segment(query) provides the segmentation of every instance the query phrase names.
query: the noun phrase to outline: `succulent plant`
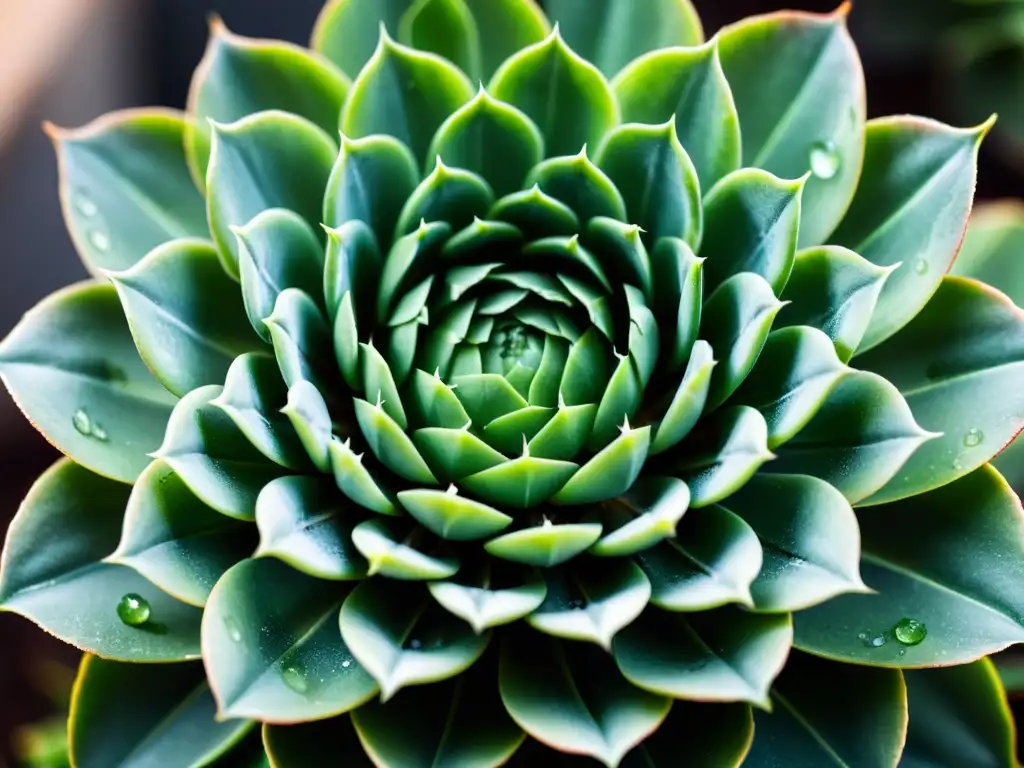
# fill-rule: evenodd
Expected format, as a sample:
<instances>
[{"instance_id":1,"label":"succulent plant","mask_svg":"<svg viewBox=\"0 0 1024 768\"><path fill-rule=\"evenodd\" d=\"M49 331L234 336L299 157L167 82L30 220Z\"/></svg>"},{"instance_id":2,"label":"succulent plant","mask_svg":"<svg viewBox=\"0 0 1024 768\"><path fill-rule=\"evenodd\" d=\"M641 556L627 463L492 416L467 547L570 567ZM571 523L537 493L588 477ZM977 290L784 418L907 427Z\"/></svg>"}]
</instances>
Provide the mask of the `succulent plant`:
<instances>
[{"instance_id":1,"label":"succulent plant","mask_svg":"<svg viewBox=\"0 0 1024 768\"><path fill-rule=\"evenodd\" d=\"M598 763L610 766L895 765L1010 763L1013 732L988 654L1024 639L1024 519L1018 499L989 461L1024 427L1024 313L998 292L970 278L947 276L972 205L977 147L991 123L964 130L909 116L866 122L863 76L842 8L827 16L785 12L739 22L706 41L688 0L548 0L546 15L530 0L333 0L322 12L309 49L236 36L216 21L184 114L146 110L114 114L76 131L52 129L61 166L61 196L72 238L95 278L59 292L31 310L0 346L0 372L15 401L65 457L36 482L11 526L3 556L0 601L86 653L74 691L69 737L75 766L238 764L237 749L273 765L473 766Z\"/></svg>"}]
</instances>

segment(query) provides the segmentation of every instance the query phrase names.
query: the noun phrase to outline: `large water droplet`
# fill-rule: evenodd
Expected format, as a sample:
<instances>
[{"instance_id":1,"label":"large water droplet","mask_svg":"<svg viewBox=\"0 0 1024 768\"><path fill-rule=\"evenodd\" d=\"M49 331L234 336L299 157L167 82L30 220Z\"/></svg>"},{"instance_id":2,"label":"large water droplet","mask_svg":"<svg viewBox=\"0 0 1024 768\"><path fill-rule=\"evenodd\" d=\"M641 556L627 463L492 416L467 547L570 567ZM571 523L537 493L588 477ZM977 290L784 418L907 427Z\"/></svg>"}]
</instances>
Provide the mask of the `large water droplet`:
<instances>
[{"instance_id":1,"label":"large water droplet","mask_svg":"<svg viewBox=\"0 0 1024 768\"><path fill-rule=\"evenodd\" d=\"M923 641L927 634L927 629L924 623L914 619L905 617L898 622L893 629L893 633L898 641L902 644L911 646L916 645Z\"/></svg>"},{"instance_id":2,"label":"large water droplet","mask_svg":"<svg viewBox=\"0 0 1024 768\"><path fill-rule=\"evenodd\" d=\"M74 205L77 211L84 217L91 217L97 215L98 208L95 202L84 192L79 192L74 197Z\"/></svg>"},{"instance_id":3,"label":"large water droplet","mask_svg":"<svg viewBox=\"0 0 1024 768\"><path fill-rule=\"evenodd\" d=\"M109 237L105 231L100 229L94 229L89 234L89 240L93 247L100 251L107 251L110 247L110 241Z\"/></svg>"},{"instance_id":4,"label":"large water droplet","mask_svg":"<svg viewBox=\"0 0 1024 768\"><path fill-rule=\"evenodd\" d=\"M75 429L84 436L92 438L104 442L108 440L109 436L106 430L91 418L85 410L80 408L72 416L72 422Z\"/></svg>"},{"instance_id":5,"label":"large water droplet","mask_svg":"<svg viewBox=\"0 0 1024 768\"><path fill-rule=\"evenodd\" d=\"M123 623L129 626L139 626L145 624L149 619L151 615L151 607L147 600L135 593L128 593L123 596L118 603L116 608L118 616Z\"/></svg>"},{"instance_id":6,"label":"large water droplet","mask_svg":"<svg viewBox=\"0 0 1024 768\"><path fill-rule=\"evenodd\" d=\"M963 439L963 444L967 447L975 447L981 444L984 439L984 434L980 429L972 428L965 435Z\"/></svg>"},{"instance_id":7,"label":"large water droplet","mask_svg":"<svg viewBox=\"0 0 1024 768\"><path fill-rule=\"evenodd\" d=\"M303 694L307 692L309 685L305 672L299 666L292 664L282 668L281 675L283 681L289 688L298 693Z\"/></svg>"},{"instance_id":8,"label":"large water droplet","mask_svg":"<svg viewBox=\"0 0 1024 768\"><path fill-rule=\"evenodd\" d=\"M929 269L929 265L926 259L917 259L914 264L914 271L919 275L924 275L928 273Z\"/></svg>"},{"instance_id":9,"label":"large water droplet","mask_svg":"<svg viewBox=\"0 0 1024 768\"><path fill-rule=\"evenodd\" d=\"M823 180L833 179L839 171L841 160L839 153L834 143L830 141L818 141L811 146L809 157L811 171L814 176Z\"/></svg>"}]
</instances>

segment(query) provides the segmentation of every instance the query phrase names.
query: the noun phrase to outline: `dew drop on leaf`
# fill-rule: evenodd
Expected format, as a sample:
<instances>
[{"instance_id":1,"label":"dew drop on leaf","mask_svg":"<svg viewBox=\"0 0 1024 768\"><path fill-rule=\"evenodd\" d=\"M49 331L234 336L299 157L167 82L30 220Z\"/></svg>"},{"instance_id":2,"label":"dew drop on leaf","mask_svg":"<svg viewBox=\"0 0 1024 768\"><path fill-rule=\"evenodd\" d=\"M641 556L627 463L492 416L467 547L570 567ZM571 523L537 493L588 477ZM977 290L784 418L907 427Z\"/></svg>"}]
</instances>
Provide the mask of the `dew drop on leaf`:
<instances>
[{"instance_id":1,"label":"dew drop on leaf","mask_svg":"<svg viewBox=\"0 0 1024 768\"><path fill-rule=\"evenodd\" d=\"M928 262L924 259L918 259L914 264L914 271L919 275L925 275L929 270L929 266Z\"/></svg>"},{"instance_id":2,"label":"dew drop on leaf","mask_svg":"<svg viewBox=\"0 0 1024 768\"><path fill-rule=\"evenodd\" d=\"M83 436L93 438L102 442L106 442L109 438L107 431L100 425L91 418L85 410L80 408L72 416L72 422L75 429Z\"/></svg>"},{"instance_id":3,"label":"dew drop on leaf","mask_svg":"<svg viewBox=\"0 0 1024 768\"><path fill-rule=\"evenodd\" d=\"M291 689L297 693L303 694L307 692L309 685L306 675L302 669L295 665L289 665L282 668L281 675L283 682Z\"/></svg>"},{"instance_id":4,"label":"dew drop on leaf","mask_svg":"<svg viewBox=\"0 0 1024 768\"><path fill-rule=\"evenodd\" d=\"M90 232L89 236L89 240L93 247L100 251L107 251L110 247L110 241L109 237L105 231L97 229Z\"/></svg>"},{"instance_id":5,"label":"dew drop on leaf","mask_svg":"<svg viewBox=\"0 0 1024 768\"><path fill-rule=\"evenodd\" d=\"M128 593L121 598L117 605L117 613L119 618L125 625L132 626L140 626L146 623L149 619L151 615L151 609L149 603L144 598L137 594L133 593Z\"/></svg>"},{"instance_id":6,"label":"dew drop on leaf","mask_svg":"<svg viewBox=\"0 0 1024 768\"><path fill-rule=\"evenodd\" d=\"M80 192L74 196L74 204L77 211L84 217L92 217L98 212L98 208L95 202L84 192Z\"/></svg>"},{"instance_id":7,"label":"dew drop on leaf","mask_svg":"<svg viewBox=\"0 0 1024 768\"><path fill-rule=\"evenodd\" d=\"M416 651L422 649L422 643L419 639L415 639L415 638L408 641L408 647L412 650Z\"/></svg>"},{"instance_id":8,"label":"dew drop on leaf","mask_svg":"<svg viewBox=\"0 0 1024 768\"><path fill-rule=\"evenodd\" d=\"M349 668L351 665L351 661L346 659L342 662L341 666L344 668Z\"/></svg>"},{"instance_id":9,"label":"dew drop on leaf","mask_svg":"<svg viewBox=\"0 0 1024 768\"><path fill-rule=\"evenodd\" d=\"M923 641L927 634L927 629L924 623L917 620L905 617L898 622L892 630L897 640L902 644L911 646L916 645Z\"/></svg>"},{"instance_id":10,"label":"dew drop on leaf","mask_svg":"<svg viewBox=\"0 0 1024 768\"><path fill-rule=\"evenodd\" d=\"M871 639L870 644L873 647L877 648L881 647L885 645L887 641L884 635L878 635Z\"/></svg>"},{"instance_id":11,"label":"dew drop on leaf","mask_svg":"<svg viewBox=\"0 0 1024 768\"><path fill-rule=\"evenodd\" d=\"M242 638L241 632L235 621L230 618L225 618L224 621L225 628L227 629L229 637L235 642L241 642Z\"/></svg>"},{"instance_id":12,"label":"dew drop on leaf","mask_svg":"<svg viewBox=\"0 0 1024 768\"><path fill-rule=\"evenodd\" d=\"M823 180L832 179L838 173L841 161L838 151L834 143L830 141L818 141L811 146L809 157L811 171L814 176Z\"/></svg>"},{"instance_id":13,"label":"dew drop on leaf","mask_svg":"<svg viewBox=\"0 0 1024 768\"><path fill-rule=\"evenodd\" d=\"M965 434L963 441L964 446L969 447L976 447L984 440L984 434L980 429L972 428Z\"/></svg>"}]
</instances>

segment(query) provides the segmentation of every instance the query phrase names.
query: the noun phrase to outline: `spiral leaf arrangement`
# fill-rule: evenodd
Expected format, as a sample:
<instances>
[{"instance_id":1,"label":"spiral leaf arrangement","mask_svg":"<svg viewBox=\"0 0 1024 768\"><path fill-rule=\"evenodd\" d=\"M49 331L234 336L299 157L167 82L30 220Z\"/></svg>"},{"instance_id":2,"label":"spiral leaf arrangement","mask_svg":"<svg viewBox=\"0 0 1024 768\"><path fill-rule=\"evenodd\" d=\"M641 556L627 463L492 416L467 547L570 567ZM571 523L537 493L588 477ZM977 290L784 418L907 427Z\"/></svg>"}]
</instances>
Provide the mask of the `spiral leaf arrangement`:
<instances>
[{"instance_id":1,"label":"spiral leaf arrangement","mask_svg":"<svg viewBox=\"0 0 1024 768\"><path fill-rule=\"evenodd\" d=\"M7 536L0 587L3 604L85 651L69 727L75 765L207 765L251 753L272 765L480 766L577 763L567 753L612 766L848 764L882 766L930 753L949 720L983 713L1004 730L979 742L1006 759L1009 728L986 655L1024 638L1024 521L1019 502L988 461L1024 427L1024 314L1000 293L967 277L946 277L971 209L977 147L991 123L963 131L914 117L865 121L863 78L842 8L828 16L782 13L736 23L706 43L688 0L548 1L550 20L529 0L334 0L323 10L309 49L235 36L216 20L184 115L151 110L115 114L77 131L52 130L61 164L61 195L73 240L96 278L47 298L0 345L0 373L25 413L66 456L36 482Z\"/></svg>"}]
</instances>

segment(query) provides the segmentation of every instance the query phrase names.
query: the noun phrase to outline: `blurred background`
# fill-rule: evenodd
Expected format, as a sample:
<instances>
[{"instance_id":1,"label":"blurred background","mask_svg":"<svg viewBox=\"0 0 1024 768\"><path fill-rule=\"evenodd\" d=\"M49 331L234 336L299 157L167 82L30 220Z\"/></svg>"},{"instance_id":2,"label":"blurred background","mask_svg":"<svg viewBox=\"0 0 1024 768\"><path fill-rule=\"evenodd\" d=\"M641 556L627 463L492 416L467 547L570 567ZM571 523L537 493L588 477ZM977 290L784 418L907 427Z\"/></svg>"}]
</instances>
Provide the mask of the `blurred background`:
<instances>
[{"instance_id":1,"label":"blurred background","mask_svg":"<svg viewBox=\"0 0 1024 768\"><path fill-rule=\"evenodd\" d=\"M57 169L51 146L39 127L43 119L68 127L80 125L111 109L160 104L183 109L191 73L205 49L207 16L216 10L235 33L305 42L323 0L0 0L0 230L3 234L3 278L0 282L0 337L32 306L49 292L86 276L63 226L57 198ZM995 110L1001 121L981 151L978 198L1024 197L1024 0L857 0L849 21L867 70L869 116L911 112L966 126L979 123ZM78 655L14 614L0 614L0 768L16 765L14 747L46 751L40 730L22 727L54 716L57 730ZM0 533L5 529L35 476L56 459L56 452L24 421L6 394L0 394ZM786 7L825 12L834 10L838 0L694 0L710 37L720 26L746 16Z\"/></svg>"}]
</instances>

